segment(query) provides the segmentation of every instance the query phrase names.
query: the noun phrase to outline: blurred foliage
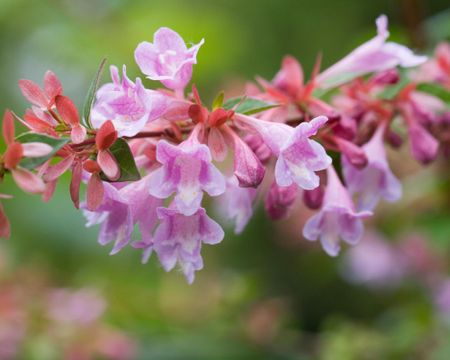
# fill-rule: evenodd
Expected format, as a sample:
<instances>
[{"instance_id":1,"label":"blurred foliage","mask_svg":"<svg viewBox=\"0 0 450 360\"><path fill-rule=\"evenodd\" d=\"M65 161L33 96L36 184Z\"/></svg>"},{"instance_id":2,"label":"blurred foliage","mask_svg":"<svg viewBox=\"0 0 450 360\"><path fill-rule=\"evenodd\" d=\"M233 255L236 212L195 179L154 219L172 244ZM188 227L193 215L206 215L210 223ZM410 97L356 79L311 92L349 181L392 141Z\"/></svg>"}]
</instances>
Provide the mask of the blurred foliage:
<instances>
[{"instance_id":1,"label":"blurred foliage","mask_svg":"<svg viewBox=\"0 0 450 360\"><path fill-rule=\"evenodd\" d=\"M71 206L68 194L68 179L63 179L49 204L16 190L8 179L0 191L14 195L14 201L2 201L12 222L13 236L6 246L17 269L24 264L32 264L50 273L55 286L96 286L109 300L109 321L142 341L141 359L450 359L450 326L437 317L423 288L412 280L391 291L372 291L365 287L347 284L340 276L338 260L327 257L316 244L306 244L300 236L300 227L295 218L277 225L270 223L260 209L242 236L233 236L229 230L223 244L204 248L205 269L198 273L196 282L189 287L179 273L164 273L154 260L142 267L138 252L128 249L112 257L96 243L97 229L85 229L83 216ZM160 25L175 28L187 41L198 42L203 36L206 41L199 54L199 62L194 69L194 80L208 103L223 89L231 96L239 95L243 85L257 74L270 79L275 74L283 55L289 53L299 58L308 74L318 53L323 53L323 67L328 66L375 33L374 19L382 12L390 17L392 38L408 43L414 39L405 27L410 11L416 11L420 19L428 19L424 28L429 48L437 41L450 36L450 18L447 0L411 1L256 0L252 1L224 0L153 0L0 0L0 104L22 114L26 106L16 85L19 78L27 78L40 82L46 69L52 69L62 79L66 94L74 98L80 108L99 60L107 55L109 64L127 64L130 77L139 76L132 53L140 41L149 40ZM383 209L373 224L393 239L405 232L420 230L427 234L435 246L448 256L450 243L448 164L438 164L424 171L405 171L405 197L401 203ZM396 154L399 169L403 166L401 154Z\"/></svg>"}]
</instances>

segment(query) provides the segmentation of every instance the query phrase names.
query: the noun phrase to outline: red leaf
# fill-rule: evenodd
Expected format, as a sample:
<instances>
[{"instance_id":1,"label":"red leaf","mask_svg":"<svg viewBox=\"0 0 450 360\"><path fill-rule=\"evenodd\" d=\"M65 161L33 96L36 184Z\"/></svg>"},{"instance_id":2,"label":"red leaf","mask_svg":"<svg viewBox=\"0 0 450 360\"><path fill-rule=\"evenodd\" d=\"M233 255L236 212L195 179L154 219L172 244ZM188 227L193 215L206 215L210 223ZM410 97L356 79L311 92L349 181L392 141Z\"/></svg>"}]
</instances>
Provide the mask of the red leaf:
<instances>
[{"instance_id":1,"label":"red leaf","mask_svg":"<svg viewBox=\"0 0 450 360\"><path fill-rule=\"evenodd\" d=\"M72 126L79 125L79 116L78 111L75 105L71 99L67 97L62 95L58 95L55 99L55 104L58 111L64 122Z\"/></svg>"},{"instance_id":2,"label":"red leaf","mask_svg":"<svg viewBox=\"0 0 450 360\"><path fill-rule=\"evenodd\" d=\"M106 150L111 146L112 146L117 139L117 132L111 120L107 120L109 121L104 122L98 131L95 139L97 147L100 151L105 150Z\"/></svg>"},{"instance_id":3,"label":"red leaf","mask_svg":"<svg viewBox=\"0 0 450 360\"><path fill-rule=\"evenodd\" d=\"M14 119L12 113L8 110L6 110L3 117L3 124L2 126L3 136L7 145L11 144L14 140L15 134L14 123Z\"/></svg>"},{"instance_id":4,"label":"red leaf","mask_svg":"<svg viewBox=\"0 0 450 360\"><path fill-rule=\"evenodd\" d=\"M86 192L87 206L88 210L94 211L101 205L104 195L104 187L102 182L98 173L93 173L90 178L87 185L87 194Z\"/></svg>"},{"instance_id":5,"label":"red leaf","mask_svg":"<svg viewBox=\"0 0 450 360\"><path fill-rule=\"evenodd\" d=\"M49 101L47 97L40 87L37 84L30 80L23 79L19 81L19 86L22 93L25 98L33 104L41 108L47 108L48 103Z\"/></svg>"},{"instance_id":6,"label":"red leaf","mask_svg":"<svg viewBox=\"0 0 450 360\"><path fill-rule=\"evenodd\" d=\"M82 173L82 166L81 162L77 161L76 163L75 161L72 171L72 177L70 185L70 195L75 207L78 209L79 207L79 196L80 188Z\"/></svg>"}]
</instances>

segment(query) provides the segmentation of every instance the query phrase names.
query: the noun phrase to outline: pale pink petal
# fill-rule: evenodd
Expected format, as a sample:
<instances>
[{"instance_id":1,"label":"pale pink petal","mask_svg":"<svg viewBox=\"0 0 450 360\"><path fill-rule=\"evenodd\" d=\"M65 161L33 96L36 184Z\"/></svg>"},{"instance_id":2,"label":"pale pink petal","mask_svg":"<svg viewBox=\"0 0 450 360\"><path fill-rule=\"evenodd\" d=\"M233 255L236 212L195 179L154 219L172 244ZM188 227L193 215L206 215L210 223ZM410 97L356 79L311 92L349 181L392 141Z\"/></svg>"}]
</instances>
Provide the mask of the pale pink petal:
<instances>
[{"instance_id":1,"label":"pale pink petal","mask_svg":"<svg viewBox=\"0 0 450 360\"><path fill-rule=\"evenodd\" d=\"M117 180L120 176L120 170L118 165L115 159L111 153L107 150L102 150L104 151L99 151L97 157L97 162L100 167L105 175L112 181Z\"/></svg>"},{"instance_id":2,"label":"pale pink petal","mask_svg":"<svg viewBox=\"0 0 450 360\"><path fill-rule=\"evenodd\" d=\"M23 152L23 156L26 157L42 157L47 155L53 151L51 150L53 150L51 146L47 144L38 142L32 142L28 143L24 143L22 144Z\"/></svg>"},{"instance_id":3,"label":"pale pink petal","mask_svg":"<svg viewBox=\"0 0 450 360\"><path fill-rule=\"evenodd\" d=\"M71 166L75 158L75 156L73 155L69 155L56 164L49 167L48 168L45 172L43 176L43 177L46 182L50 182L55 180L68 170Z\"/></svg>"},{"instance_id":4,"label":"pale pink petal","mask_svg":"<svg viewBox=\"0 0 450 360\"><path fill-rule=\"evenodd\" d=\"M11 170L13 178L16 183L23 191L34 194L39 194L44 192L46 188L44 181L39 177L35 174L28 170L20 168L16 168Z\"/></svg>"}]
</instances>

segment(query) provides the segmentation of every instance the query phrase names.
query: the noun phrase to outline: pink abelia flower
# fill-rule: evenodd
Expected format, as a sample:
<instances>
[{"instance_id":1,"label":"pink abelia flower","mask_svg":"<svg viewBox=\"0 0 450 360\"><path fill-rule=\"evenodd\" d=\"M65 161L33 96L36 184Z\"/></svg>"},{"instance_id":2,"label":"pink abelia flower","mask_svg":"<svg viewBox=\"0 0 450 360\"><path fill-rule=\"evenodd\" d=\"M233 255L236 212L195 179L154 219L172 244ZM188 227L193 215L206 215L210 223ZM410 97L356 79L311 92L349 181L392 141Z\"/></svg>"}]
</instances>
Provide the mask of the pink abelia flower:
<instances>
[{"instance_id":1,"label":"pink abelia flower","mask_svg":"<svg viewBox=\"0 0 450 360\"><path fill-rule=\"evenodd\" d=\"M160 140L157 146L156 159L162 166L151 174L151 178L149 186L150 194L158 198L165 199L175 192L175 202L179 211L186 216L196 213L200 206L203 196L203 190L212 196L218 196L225 192L225 178L215 166L211 163L212 159L209 148L205 145L198 142L197 137L197 132L195 129L189 139L178 145L172 144L164 140Z\"/></svg>"},{"instance_id":2,"label":"pink abelia flower","mask_svg":"<svg viewBox=\"0 0 450 360\"><path fill-rule=\"evenodd\" d=\"M103 123L109 120L112 121L120 137L127 136L134 136L143 129L148 122L153 121L161 117L167 108L167 96L157 91L149 90L145 89L139 77L134 84L126 75L126 68L124 64L122 79L121 81L117 67L113 66L110 69L113 82L103 85L98 91L96 96L97 100L91 112L91 121L94 128L100 128Z\"/></svg>"},{"instance_id":3,"label":"pink abelia flower","mask_svg":"<svg viewBox=\"0 0 450 360\"><path fill-rule=\"evenodd\" d=\"M328 181L321 210L307 221L303 229L303 236L308 240L315 241L319 238L323 248L328 255L333 256L337 256L340 250L340 239L351 245L357 244L363 234L364 229L363 224L361 219L371 215L371 211L356 211L350 195L347 190L342 184L334 168L331 165L327 170L327 175Z\"/></svg>"},{"instance_id":4,"label":"pink abelia flower","mask_svg":"<svg viewBox=\"0 0 450 360\"><path fill-rule=\"evenodd\" d=\"M162 27L154 35L153 43L143 42L138 45L135 51L135 60L141 70L149 79L161 81L167 88L178 91L182 91L191 79L193 65L197 62L196 57L198 52L204 41L203 39L197 44L188 49L183 39L174 31L168 28Z\"/></svg>"},{"instance_id":5,"label":"pink abelia flower","mask_svg":"<svg viewBox=\"0 0 450 360\"><path fill-rule=\"evenodd\" d=\"M114 242L113 248L110 253L112 255L118 252L130 242L133 229L133 220L130 208L126 200L121 195L119 189L108 183L104 183L104 194L102 204L94 211L89 211L85 204L81 204L82 211L87 220L86 227L97 225L101 225L98 240L99 244L104 245Z\"/></svg>"},{"instance_id":6,"label":"pink abelia flower","mask_svg":"<svg viewBox=\"0 0 450 360\"><path fill-rule=\"evenodd\" d=\"M98 241L102 246L114 241L113 249L110 254L114 255L129 243L135 224L138 224L142 235L142 241L147 242L151 241L151 233L156 223L156 208L162 204L160 200L153 197L148 193L149 177L147 176L140 180L119 188L109 183L104 183L104 194L102 204L94 211L90 211L86 208L86 204L82 204L83 212L87 220L87 227L99 224L101 225Z\"/></svg>"},{"instance_id":7,"label":"pink abelia flower","mask_svg":"<svg viewBox=\"0 0 450 360\"><path fill-rule=\"evenodd\" d=\"M407 267L402 252L394 245L377 233L368 232L362 239L359 245L349 250L345 257L345 265L343 274L345 278L354 283L363 284L374 288L387 287L391 287L397 284L407 276Z\"/></svg>"},{"instance_id":8,"label":"pink abelia flower","mask_svg":"<svg viewBox=\"0 0 450 360\"><path fill-rule=\"evenodd\" d=\"M284 124L270 122L254 118L240 114L236 114L235 119L242 125L256 131L277 158L275 169L275 178L278 185L285 187L295 183L300 187L306 190L311 190L319 186L319 178L314 172L326 169L331 163L331 159L326 153L323 147L317 142L310 139L328 120L325 116L320 116L315 118L308 122L303 122L294 128Z\"/></svg>"},{"instance_id":9,"label":"pink abelia flower","mask_svg":"<svg viewBox=\"0 0 450 360\"><path fill-rule=\"evenodd\" d=\"M251 187L241 187L236 176L233 176L227 179L227 185L226 192L219 197L218 205L217 206L220 213L228 220L233 221L235 234L239 234L243 231L253 214L253 209L258 190Z\"/></svg>"},{"instance_id":10,"label":"pink abelia flower","mask_svg":"<svg viewBox=\"0 0 450 360\"><path fill-rule=\"evenodd\" d=\"M188 282L192 284L196 271L203 268L203 261L200 252L203 243L212 245L221 242L224 236L223 230L217 223L207 216L206 212L203 208L199 208L194 214L187 216L181 213L173 207L169 208L165 208L159 207L157 212L160 223L155 232L154 237L154 248L164 269L168 271L172 270L178 262Z\"/></svg>"},{"instance_id":11,"label":"pink abelia flower","mask_svg":"<svg viewBox=\"0 0 450 360\"><path fill-rule=\"evenodd\" d=\"M377 31L377 36L361 45L341 60L317 76L317 85L323 88L334 87L354 78L372 72L378 72L394 68L397 66L406 67L413 67L424 63L428 57L416 55L408 48L402 45L392 42L385 42L390 35L387 28L388 22L386 15L382 15L376 19Z\"/></svg>"},{"instance_id":12,"label":"pink abelia flower","mask_svg":"<svg viewBox=\"0 0 450 360\"><path fill-rule=\"evenodd\" d=\"M394 175L390 169L386 157L383 135L385 130L385 126L379 126L371 140L362 147L368 159L368 163L366 167L359 169L350 163L346 157L342 157L343 173L348 190L353 194L358 194L358 204L357 208L360 210L373 210L381 197L390 202L394 202L400 199L402 192L402 187L400 182Z\"/></svg>"}]
</instances>

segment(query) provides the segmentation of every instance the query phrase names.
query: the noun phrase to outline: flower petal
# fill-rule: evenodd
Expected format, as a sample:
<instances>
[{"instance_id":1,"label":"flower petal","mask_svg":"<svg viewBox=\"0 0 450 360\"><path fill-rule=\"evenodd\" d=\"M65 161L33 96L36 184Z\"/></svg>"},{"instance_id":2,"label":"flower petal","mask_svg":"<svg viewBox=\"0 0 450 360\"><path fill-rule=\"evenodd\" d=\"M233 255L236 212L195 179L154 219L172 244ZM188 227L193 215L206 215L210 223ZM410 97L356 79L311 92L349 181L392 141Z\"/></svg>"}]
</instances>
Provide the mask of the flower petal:
<instances>
[{"instance_id":1,"label":"flower petal","mask_svg":"<svg viewBox=\"0 0 450 360\"><path fill-rule=\"evenodd\" d=\"M39 194L44 192L46 188L45 184L41 178L35 174L28 170L20 168L16 168L11 170L12 175L14 180L19 187L24 191L33 194Z\"/></svg>"}]
</instances>

